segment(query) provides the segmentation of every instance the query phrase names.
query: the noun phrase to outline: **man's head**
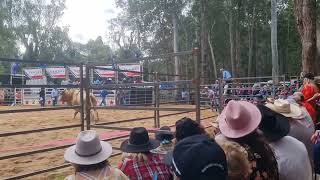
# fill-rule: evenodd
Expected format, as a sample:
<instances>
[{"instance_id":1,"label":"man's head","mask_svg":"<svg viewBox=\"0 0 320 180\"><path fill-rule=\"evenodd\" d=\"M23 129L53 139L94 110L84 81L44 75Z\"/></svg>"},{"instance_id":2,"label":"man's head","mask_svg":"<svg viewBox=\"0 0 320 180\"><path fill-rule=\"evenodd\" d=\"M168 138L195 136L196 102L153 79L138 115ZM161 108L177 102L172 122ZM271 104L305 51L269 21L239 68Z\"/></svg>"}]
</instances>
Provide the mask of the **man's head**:
<instances>
[{"instance_id":1,"label":"man's head","mask_svg":"<svg viewBox=\"0 0 320 180\"><path fill-rule=\"evenodd\" d=\"M220 72L223 72L224 70L224 68L222 68L221 67Z\"/></svg>"},{"instance_id":2,"label":"man's head","mask_svg":"<svg viewBox=\"0 0 320 180\"><path fill-rule=\"evenodd\" d=\"M187 137L195 135L204 134L206 133L203 127L197 122L189 118L186 118L186 117L179 120L175 123L176 129L175 137L177 142Z\"/></svg>"},{"instance_id":3,"label":"man's head","mask_svg":"<svg viewBox=\"0 0 320 180\"><path fill-rule=\"evenodd\" d=\"M184 139L177 143L173 151L172 156L172 163L174 172L177 177L181 180L206 180L210 179L219 180L226 180L228 171L226 157L224 152L220 146L212 139L206 135L195 135Z\"/></svg>"}]
</instances>

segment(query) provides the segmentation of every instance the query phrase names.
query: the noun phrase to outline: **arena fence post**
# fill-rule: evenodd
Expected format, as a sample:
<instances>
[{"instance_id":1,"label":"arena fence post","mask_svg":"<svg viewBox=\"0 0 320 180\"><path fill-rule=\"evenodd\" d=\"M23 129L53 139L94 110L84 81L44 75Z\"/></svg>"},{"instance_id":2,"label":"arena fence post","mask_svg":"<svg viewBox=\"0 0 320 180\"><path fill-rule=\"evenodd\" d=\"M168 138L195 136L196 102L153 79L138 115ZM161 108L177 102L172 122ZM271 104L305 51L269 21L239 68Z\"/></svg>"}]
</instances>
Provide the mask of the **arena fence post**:
<instances>
[{"instance_id":1,"label":"arena fence post","mask_svg":"<svg viewBox=\"0 0 320 180\"><path fill-rule=\"evenodd\" d=\"M223 90L224 92L223 87L223 81L220 77L219 80L219 113L221 113L223 109L224 102L223 97Z\"/></svg>"},{"instance_id":2,"label":"arena fence post","mask_svg":"<svg viewBox=\"0 0 320 180\"><path fill-rule=\"evenodd\" d=\"M81 126L81 131L84 131L84 126L85 124L84 119L85 121L84 116L84 92L83 94L84 88L84 83L83 74L84 76L83 69L83 64L81 64L80 67L80 74L79 72L80 76L80 100L81 106L80 110Z\"/></svg>"},{"instance_id":3,"label":"arena fence post","mask_svg":"<svg viewBox=\"0 0 320 180\"><path fill-rule=\"evenodd\" d=\"M90 85L90 66L86 65L85 82L86 82L85 85L85 90L86 96L85 94L86 100L86 112L85 110L86 116L86 122L87 130L90 130L90 117L91 113L89 112L91 112L90 105L90 87L89 89Z\"/></svg>"},{"instance_id":4,"label":"arena fence post","mask_svg":"<svg viewBox=\"0 0 320 180\"><path fill-rule=\"evenodd\" d=\"M199 70L200 64L200 59L199 57L200 53L200 49L196 47L196 48L193 49L193 54L195 69L194 80L195 92L195 96L196 114L196 121L200 123L200 74Z\"/></svg>"},{"instance_id":5,"label":"arena fence post","mask_svg":"<svg viewBox=\"0 0 320 180\"><path fill-rule=\"evenodd\" d=\"M155 103L156 101L156 107L159 108L160 106L160 92L159 85L160 87L159 82L160 82L159 80L159 76L158 72L155 72L155 81L156 83L154 87L155 87L155 92L156 92L155 96L156 100ZM159 109L156 109L156 116L157 128L160 128L160 114Z\"/></svg>"},{"instance_id":6,"label":"arena fence post","mask_svg":"<svg viewBox=\"0 0 320 180\"><path fill-rule=\"evenodd\" d=\"M157 94L156 85L154 85L153 88L153 103L155 108L158 106L157 105ZM155 109L154 112L154 128L157 128L157 110ZM153 73L154 81L153 79L154 83L156 83L157 79L156 81L156 72Z\"/></svg>"}]
</instances>

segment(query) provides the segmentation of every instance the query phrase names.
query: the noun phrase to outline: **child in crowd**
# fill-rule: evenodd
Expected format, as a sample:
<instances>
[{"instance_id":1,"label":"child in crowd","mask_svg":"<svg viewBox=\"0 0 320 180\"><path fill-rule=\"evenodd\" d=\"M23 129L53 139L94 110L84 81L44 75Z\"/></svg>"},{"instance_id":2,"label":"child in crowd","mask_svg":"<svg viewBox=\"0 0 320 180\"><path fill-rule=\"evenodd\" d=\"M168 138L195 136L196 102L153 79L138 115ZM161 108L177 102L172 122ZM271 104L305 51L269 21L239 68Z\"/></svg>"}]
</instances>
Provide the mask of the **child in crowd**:
<instances>
[{"instance_id":1,"label":"child in crowd","mask_svg":"<svg viewBox=\"0 0 320 180\"><path fill-rule=\"evenodd\" d=\"M159 155L150 153L150 151L156 149L160 145L159 141L150 139L148 133L146 129L142 127L136 127L138 128L133 128L130 134L130 139L126 140L121 144L121 148L122 152L124 152L123 156L123 160L119 166L120 169L128 176L130 180L151 180L155 179L160 180L168 180L170 177L170 173L169 169L163 162Z\"/></svg>"}]
</instances>

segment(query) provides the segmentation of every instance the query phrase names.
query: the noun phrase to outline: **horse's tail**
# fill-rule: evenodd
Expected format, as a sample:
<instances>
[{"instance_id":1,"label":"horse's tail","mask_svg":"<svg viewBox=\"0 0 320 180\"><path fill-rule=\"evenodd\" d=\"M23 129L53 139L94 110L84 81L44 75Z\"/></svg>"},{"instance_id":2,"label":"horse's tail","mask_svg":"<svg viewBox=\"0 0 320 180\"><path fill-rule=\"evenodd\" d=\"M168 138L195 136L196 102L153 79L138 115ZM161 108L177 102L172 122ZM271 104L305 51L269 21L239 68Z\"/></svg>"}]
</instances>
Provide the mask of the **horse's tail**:
<instances>
[{"instance_id":1,"label":"horse's tail","mask_svg":"<svg viewBox=\"0 0 320 180\"><path fill-rule=\"evenodd\" d=\"M98 102L97 101L97 100L94 95L90 94L90 99L92 107L94 111L95 113L96 111L97 121L99 121L99 116L97 111L95 107L96 107Z\"/></svg>"}]
</instances>

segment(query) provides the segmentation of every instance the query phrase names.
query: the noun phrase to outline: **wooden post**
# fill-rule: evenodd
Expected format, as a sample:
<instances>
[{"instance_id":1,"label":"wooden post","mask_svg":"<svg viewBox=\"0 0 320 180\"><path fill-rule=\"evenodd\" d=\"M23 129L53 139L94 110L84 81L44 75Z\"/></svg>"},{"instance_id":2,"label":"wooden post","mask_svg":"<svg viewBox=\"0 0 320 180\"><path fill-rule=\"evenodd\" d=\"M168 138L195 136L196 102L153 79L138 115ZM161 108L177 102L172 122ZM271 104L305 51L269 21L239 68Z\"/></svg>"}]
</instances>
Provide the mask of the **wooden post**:
<instances>
[{"instance_id":1,"label":"wooden post","mask_svg":"<svg viewBox=\"0 0 320 180\"><path fill-rule=\"evenodd\" d=\"M84 113L85 111L84 106L85 108L84 101L84 92L83 94L84 88L84 82L85 84L83 77L84 73L83 72L83 64L81 64L80 69L80 74L79 72L80 76L80 102L81 106L80 110L81 126L81 131L84 131L84 126L85 122Z\"/></svg>"},{"instance_id":2,"label":"wooden post","mask_svg":"<svg viewBox=\"0 0 320 180\"><path fill-rule=\"evenodd\" d=\"M155 93L156 103L156 107L159 108L160 106L160 91L159 84L157 84L155 85L155 89L156 95ZM160 112L158 108L156 111L157 129L158 128L160 128ZM155 74L155 79L156 83L159 83L159 76L157 71Z\"/></svg>"},{"instance_id":3,"label":"wooden post","mask_svg":"<svg viewBox=\"0 0 320 180\"><path fill-rule=\"evenodd\" d=\"M90 87L89 89L90 83L90 66L86 66L86 70L85 77L86 81L85 85L85 89L86 95L85 94L86 100L85 106L86 108L85 112L86 114L86 120L87 130L90 130L90 111L91 113L90 106Z\"/></svg>"},{"instance_id":4,"label":"wooden post","mask_svg":"<svg viewBox=\"0 0 320 180\"><path fill-rule=\"evenodd\" d=\"M223 94L224 89L223 88L223 81L220 77L219 79L219 113L221 113L222 112L224 103Z\"/></svg>"},{"instance_id":5,"label":"wooden post","mask_svg":"<svg viewBox=\"0 0 320 180\"><path fill-rule=\"evenodd\" d=\"M153 88L153 101L154 107L157 107L157 102L156 104L157 98L156 99L157 94L156 89L156 85L154 85ZM154 128L157 128L157 113L155 109L154 112ZM154 80L153 78L154 83L156 83L156 75L154 72L153 74Z\"/></svg>"},{"instance_id":6,"label":"wooden post","mask_svg":"<svg viewBox=\"0 0 320 180\"><path fill-rule=\"evenodd\" d=\"M200 52L199 48L194 48L193 51L193 55L195 67L194 83L195 89L195 96L196 114L196 121L200 123L200 73L199 69L200 65L200 60L199 55L200 57Z\"/></svg>"}]
</instances>

